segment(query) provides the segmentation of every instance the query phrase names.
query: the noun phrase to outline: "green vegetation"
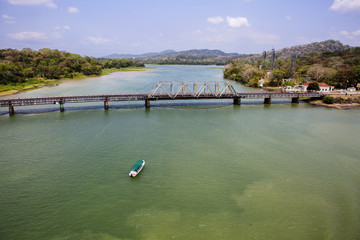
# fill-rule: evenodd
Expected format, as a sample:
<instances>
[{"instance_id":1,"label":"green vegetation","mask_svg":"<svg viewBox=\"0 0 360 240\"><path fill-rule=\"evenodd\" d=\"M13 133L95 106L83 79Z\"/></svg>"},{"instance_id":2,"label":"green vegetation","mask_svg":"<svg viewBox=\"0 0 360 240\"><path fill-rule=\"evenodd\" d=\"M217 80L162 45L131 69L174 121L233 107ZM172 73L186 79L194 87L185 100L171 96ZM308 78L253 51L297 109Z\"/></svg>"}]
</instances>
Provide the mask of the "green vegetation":
<instances>
[{"instance_id":1,"label":"green vegetation","mask_svg":"<svg viewBox=\"0 0 360 240\"><path fill-rule=\"evenodd\" d=\"M82 57L79 55L57 50L53 50L45 48L38 51L36 51L29 49L24 49L20 51L15 49L0 49L0 92L3 91L30 89L45 85L55 84L57 81L48 81L50 80L81 78L91 76L97 76L122 69L138 68L145 67L143 63L126 59L108 60L102 60L86 56Z\"/></svg>"},{"instance_id":2,"label":"green vegetation","mask_svg":"<svg viewBox=\"0 0 360 240\"><path fill-rule=\"evenodd\" d=\"M335 101L334 97L330 96L325 96L323 100L323 103L329 104L333 104Z\"/></svg>"},{"instance_id":3,"label":"green vegetation","mask_svg":"<svg viewBox=\"0 0 360 240\"><path fill-rule=\"evenodd\" d=\"M319 84L315 82L311 82L311 84L310 82L307 88L308 91L319 91L320 89Z\"/></svg>"},{"instance_id":4,"label":"green vegetation","mask_svg":"<svg viewBox=\"0 0 360 240\"><path fill-rule=\"evenodd\" d=\"M244 73L250 69L252 73L257 73L252 77L255 79L263 78L265 81L264 86L280 86L286 83L285 78L296 84L300 85L305 82L323 82L340 89L344 89L350 87L355 87L360 81L360 47L353 47L345 50L321 53L312 53L300 58L277 59L274 64L274 71L269 73L271 65L269 60L260 58L256 61L249 62L238 60L234 60L224 68L224 78L242 82L247 85L251 86L249 78L246 78Z\"/></svg>"}]
</instances>

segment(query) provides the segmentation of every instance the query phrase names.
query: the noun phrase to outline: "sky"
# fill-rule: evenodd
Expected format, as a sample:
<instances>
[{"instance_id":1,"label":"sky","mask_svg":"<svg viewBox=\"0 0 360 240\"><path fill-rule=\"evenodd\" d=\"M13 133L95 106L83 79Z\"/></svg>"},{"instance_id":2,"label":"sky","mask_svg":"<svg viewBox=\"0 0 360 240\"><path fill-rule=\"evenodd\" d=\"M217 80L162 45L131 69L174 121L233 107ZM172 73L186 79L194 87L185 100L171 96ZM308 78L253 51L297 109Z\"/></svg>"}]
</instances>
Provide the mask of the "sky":
<instances>
[{"instance_id":1,"label":"sky","mask_svg":"<svg viewBox=\"0 0 360 240\"><path fill-rule=\"evenodd\" d=\"M258 53L274 48L279 49L292 46L333 39L352 46L360 46L360 0L205 0L71 0L0 0L0 49L7 48L13 48L17 49L30 48L36 50L43 48L50 48L88 56L100 57L115 53L124 54L138 54L150 52L158 52L169 49L179 51L194 49L218 49L228 53L234 52L243 54Z\"/></svg>"}]
</instances>

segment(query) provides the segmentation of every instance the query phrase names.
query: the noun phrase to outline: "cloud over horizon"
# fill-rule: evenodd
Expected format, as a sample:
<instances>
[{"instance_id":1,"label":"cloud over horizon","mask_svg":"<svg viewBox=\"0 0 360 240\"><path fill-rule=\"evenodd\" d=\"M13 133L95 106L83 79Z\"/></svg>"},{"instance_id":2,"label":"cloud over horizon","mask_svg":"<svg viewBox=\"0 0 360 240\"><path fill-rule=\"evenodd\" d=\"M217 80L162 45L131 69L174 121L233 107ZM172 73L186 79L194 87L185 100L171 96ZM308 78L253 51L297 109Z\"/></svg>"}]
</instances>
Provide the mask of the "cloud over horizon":
<instances>
[{"instance_id":1,"label":"cloud over horizon","mask_svg":"<svg viewBox=\"0 0 360 240\"><path fill-rule=\"evenodd\" d=\"M44 5L50 8L57 8L57 5L52 1L54 0L7 0L8 2L9 3L13 5Z\"/></svg>"},{"instance_id":2,"label":"cloud over horizon","mask_svg":"<svg viewBox=\"0 0 360 240\"><path fill-rule=\"evenodd\" d=\"M356 12L356 11L360 12L360 0L334 0L334 1L331 7L330 6L330 10L337 12L345 13L350 12Z\"/></svg>"},{"instance_id":3,"label":"cloud over horizon","mask_svg":"<svg viewBox=\"0 0 360 240\"><path fill-rule=\"evenodd\" d=\"M14 40L21 41L45 41L49 38L48 37L45 33L39 32L20 32L18 33L12 33L8 34L8 37Z\"/></svg>"},{"instance_id":4,"label":"cloud over horizon","mask_svg":"<svg viewBox=\"0 0 360 240\"><path fill-rule=\"evenodd\" d=\"M78 8L74 7L70 7L72 6L68 7L68 13L74 13L72 14L77 13L79 12Z\"/></svg>"},{"instance_id":5,"label":"cloud over horizon","mask_svg":"<svg viewBox=\"0 0 360 240\"><path fill-rule=\"evenodd\" d=\"M231 17L227 16L226 19L228 23L229 26L234 28L245 27L249 27L250 25L247 18L243 17Z\"/></svg>"},{"instance_id":6,"label":"cloud over horizon","mask_svg":"<svg viewBox=\"0 0 360 240\"><path fill-rule=\"evenodd\" d=\"M216 17L211 17L207 18L207 21L211 23L216 24L223 22L224 22L224 19L222 17L218 16Z\"/></svg>"}]
</instances>

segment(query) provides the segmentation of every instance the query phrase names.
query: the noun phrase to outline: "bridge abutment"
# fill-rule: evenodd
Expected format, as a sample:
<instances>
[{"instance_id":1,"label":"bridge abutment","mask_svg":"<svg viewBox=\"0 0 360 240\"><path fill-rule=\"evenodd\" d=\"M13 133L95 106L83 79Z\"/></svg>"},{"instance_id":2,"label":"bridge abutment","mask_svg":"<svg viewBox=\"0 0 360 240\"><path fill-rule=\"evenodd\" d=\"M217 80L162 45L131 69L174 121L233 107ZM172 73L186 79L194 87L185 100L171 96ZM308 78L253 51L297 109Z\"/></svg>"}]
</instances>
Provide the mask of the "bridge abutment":
<instances>
[{"instance_id":1,"label":"bridge abutment","mask_svg":"<svg viewBox=\"0 0 360 240\"><path fill-rule=\"evenodd\" d=\"M145 108L148 108L149 110L150 106L150 100L146 99L148 100L145 100Z\"/></svg>"},{"instance_id":2,"label":"bridge abutment","mask_svg":"<svg viewBox=\"0 0 360 240\"><path fill-rule=\"evenodd\" d=\"M233 101L233 105L241 105L241 98L234 98Z\"/></svg>"},{"instance_id":3,"label":"bridge abutment","mask_svg":"<svg viewBox=\"0 0 360 240\"><path fill-rule=\"evenodd\" d=\"M271 104L271 96L270 96L266 98L264 98L264 104Z\"/></svg>"}]
</instances>

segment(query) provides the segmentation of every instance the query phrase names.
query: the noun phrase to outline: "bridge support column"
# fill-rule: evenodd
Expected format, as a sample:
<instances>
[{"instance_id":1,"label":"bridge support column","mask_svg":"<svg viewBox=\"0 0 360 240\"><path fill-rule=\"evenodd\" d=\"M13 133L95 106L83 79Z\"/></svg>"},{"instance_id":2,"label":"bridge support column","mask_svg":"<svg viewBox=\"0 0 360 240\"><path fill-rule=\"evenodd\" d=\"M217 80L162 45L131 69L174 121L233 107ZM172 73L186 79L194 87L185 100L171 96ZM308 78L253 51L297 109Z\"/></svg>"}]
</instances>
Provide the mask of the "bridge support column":
<instances>
[{"instance_id":1,"label":"bridge support column","mask_svg":"<svg viewBox=\"0 0 360 240\"><path fill-rule=\"evenodd\" d=\"M64 112L65 111L64 106L64 102L62 100L59 102L60 106L60 112Z\"/></svg>"},{"instance_id":2,"label":"bridge support column","mask_svg":"<svg viewBox=\"0 0 360 240\"><path fill-rule=\"evenodd\" d=\"M14 115L15 114L14 109L14 108L10 103L9 108L9 115Z\"/></svg>"},{"instance_id":3,"label":"bridge support column","mask_svg":"<svg viewBox=\"0 0 360 240\"><path fill-rule=\"evenodd\" d=\"M104 103L104 109L107 110L109 109L109 105L108 100L105 100Z\"/></svg>"},{"instance_id":4,"label":"bridge support column","mask_svg":"<svg viewBox=\"0 0 360 240\"><path fill-rule=\"evenodd\" d=\"M297 103L298 105L299 101L299 97L296 97L292 98L291 104L292 103Z\"/></svg>"},{"instance_id":5,"label":"bridge support column","mask_svg":"<svg viewBox=\"0 0 360 240\"><path fill-rule=\"evenodd\" d=\"M150 108L150 100L145 100L145 108Z\"/></svg>"},{"instance_id":6,"label":"bridge support column","mask_svg":"<svg viewBox=\"0 0 360 240\"><path fill-rule=\"evenodd\" d=\"M241 98L234 98L233 101L233 105L241 105Z\"/></svg>"},{"instance_id":7,"label":"bridge support column","mask_svg":"<svg viewBox=\"0 0 360 240\"><path fill-rule=\"evenodd\" d=\"M271 96L270 96L266 98L264 98L264 104L271 104Z\"/></svg>"}]
</instances>

